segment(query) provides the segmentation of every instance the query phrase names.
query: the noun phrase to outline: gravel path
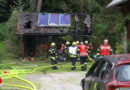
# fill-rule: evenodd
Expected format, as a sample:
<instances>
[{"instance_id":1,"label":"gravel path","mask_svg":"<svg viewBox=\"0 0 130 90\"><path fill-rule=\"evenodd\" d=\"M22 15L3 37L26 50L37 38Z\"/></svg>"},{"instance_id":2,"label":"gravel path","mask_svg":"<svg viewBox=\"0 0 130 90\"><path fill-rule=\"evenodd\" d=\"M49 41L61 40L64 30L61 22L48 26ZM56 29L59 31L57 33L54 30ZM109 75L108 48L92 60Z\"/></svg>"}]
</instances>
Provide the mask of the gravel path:
<instances>
[{"instance_id":1,"label":"gravel path","mask_svg":"<svg viewBox=\"0 0 130 90\"><path fill-rule=\"evenodd\" d=\"M86 72L63 72L61 73L57 73L41 74L31 74L26 77L26 79L38 84L38 87L40 87L36 90L82 90L80 84L81 79L84 77Z\"/></svg>"}]
</instances>

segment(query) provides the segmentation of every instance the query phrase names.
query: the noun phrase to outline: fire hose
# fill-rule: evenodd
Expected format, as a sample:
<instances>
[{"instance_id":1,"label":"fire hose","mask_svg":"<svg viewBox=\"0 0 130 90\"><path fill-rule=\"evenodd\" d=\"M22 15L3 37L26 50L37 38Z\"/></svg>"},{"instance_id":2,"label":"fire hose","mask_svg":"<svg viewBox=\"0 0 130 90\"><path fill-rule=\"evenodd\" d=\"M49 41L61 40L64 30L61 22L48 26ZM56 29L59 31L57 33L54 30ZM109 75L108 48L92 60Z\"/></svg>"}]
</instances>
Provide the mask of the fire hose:
<instances>
[{"instance_id":1,"label":"fire hose","mask_svg":"<svg viewBox=\"0 0 130 90\"><path fill-rule=\"evenodd\" d=\"M31 85L33 88L28 87L20 85L9 84L3 83L3 85L5 85L17 87L24 88L32 90L36 90L36 86L32 83L29 81L19 77L14 75L8 74L3 74L1 75L0 76L0 77L5 76L9 76L14 77L27 83Z\"/></svg>"},{"instance_id":2,"label":"fire hose","mask_svg":"<svg viewBox=\"0 0 130 90\"><path fill-rule=\"evenodd\" d=\"M29 72L16 72L11 74L9 73L4 74L0 75L0 77L7 76L13 77L23 81L31 85L32 87L33 88L29 87L28 87L20 85L16 85L3 83L3 85L11 86L16 87L25 88L31 90L36 90L36 86L31 82L22 78L18 76L15 75L24 74L29 74L33 73L37 70L43 68L51 67L51 65L47 66L43 66L39 67L36 66L38 65L32 64L33 65L29 64L19 64L24 66L18 66L20 67L37 67L35 68L31 71ZM93 62L95 61L87 54L89 60ZM4 64L0 64L2 65L6 65L13 64L15 63L8 63ZM64 67L69 67L67 66L63 65L65 66L61 66ZM81 66L76 66L79 67ZM16 69L16 68L15 67L15 69Z\"/></svg>"},{"instance_id":3,"label":"fire hose","mask_svg":"<svg viewBox=\"0 0 130 90\"><path fill-rule=\"evenodd\" d=\"M22 78L18 76L15 75L22 74L26 74L35 72L35 70L34 70L30 72L19 72L9 73L4 74L3 72L1 76L0 74L0 77L7 76L13 77L23 81L31 85L32 87L32 88L20 85L16 85L3 83L3 85L12 86L16 87L25 88L31 90L36 90L36 86L31 82ZM7 63L5 64L0 64L2 65L15 64L13 63ZM33 66L34 67L38 66L37 65L33 65ZM27 65L26 63L27 66L28 68L29 66ZM32 66L32 65L30 65L31 68ZM16 70L16 69L17 68L13 69ZM22 64L24 65L26 64ZM25 65L24 68L25 67L26 67Z\"/></svg>"}]
</instances>

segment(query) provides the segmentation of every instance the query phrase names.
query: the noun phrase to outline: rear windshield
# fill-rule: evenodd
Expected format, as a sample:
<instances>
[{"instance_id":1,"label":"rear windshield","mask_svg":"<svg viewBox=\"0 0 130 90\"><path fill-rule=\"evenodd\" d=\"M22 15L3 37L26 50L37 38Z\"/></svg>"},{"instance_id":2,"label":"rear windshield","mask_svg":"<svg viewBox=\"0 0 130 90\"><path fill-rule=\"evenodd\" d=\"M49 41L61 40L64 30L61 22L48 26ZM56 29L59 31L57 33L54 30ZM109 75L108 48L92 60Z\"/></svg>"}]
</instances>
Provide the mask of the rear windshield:
<instances>
[{"instance_id":1,"label":"rear windshield","mask_svg":"<svg viewBox=\"0 0 130 90\"><path fill-rule=\"evenodd\" d=\"M126 64L128 65L122 65L117 67L116 74L116 79L119 81L130 81L130 64Z\"/></svg>"}]
</instances>

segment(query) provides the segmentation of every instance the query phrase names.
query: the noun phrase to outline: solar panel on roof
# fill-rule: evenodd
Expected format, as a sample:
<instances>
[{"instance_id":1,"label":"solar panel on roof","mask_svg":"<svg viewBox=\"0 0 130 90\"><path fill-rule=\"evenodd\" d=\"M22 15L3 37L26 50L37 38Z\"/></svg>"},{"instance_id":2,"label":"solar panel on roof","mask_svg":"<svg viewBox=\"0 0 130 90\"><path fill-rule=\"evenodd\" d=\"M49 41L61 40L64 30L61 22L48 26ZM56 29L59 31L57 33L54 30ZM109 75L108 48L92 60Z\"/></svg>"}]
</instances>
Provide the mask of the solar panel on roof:
<instances>
[{"instance_id":1,"label":"solar panel on roof","mask_svg":"<svg viewBox=\"0 0 130 90\"><path fill-rule=\"evenodd\" d=\"M69 27L70 23L70 15L68 14L61 14L60 17L60 25L68 25Z\"/></svg>"},{"instance_id":2,"label":"solar panel on roof","mask_svg":"<svg viewBox=\"0 0 130 90\"><path fill-rule=\"evenodd\" d=\"M41 14L40 12L38 19L38 24L36 25L41 26L70 26L71 25L71 21L70 14L50 14L52 13L48 14Z\"/></svg>"},{"instance_id":3,"label":"solar panel on roof","mask_svg":"<svg viewBox=\"0 0 130 90\"><path fill-rule=\"evenodd\" d=\"M60 20L59 15L60 14L50 14L49 23L50 26L58 26L59 24L59 18Z\"/></svg>"},{"instance_id":4,"label":"solar panel on roof","mask_svg":"<svg viewBox=\"0 0 130 90\"><path fill-rule=\"evenodd\" d=\"M48 23L49 15L47 14L40 14L38 20L38 26L43 26L48 25Z\"/></svg>"}]
</instances>

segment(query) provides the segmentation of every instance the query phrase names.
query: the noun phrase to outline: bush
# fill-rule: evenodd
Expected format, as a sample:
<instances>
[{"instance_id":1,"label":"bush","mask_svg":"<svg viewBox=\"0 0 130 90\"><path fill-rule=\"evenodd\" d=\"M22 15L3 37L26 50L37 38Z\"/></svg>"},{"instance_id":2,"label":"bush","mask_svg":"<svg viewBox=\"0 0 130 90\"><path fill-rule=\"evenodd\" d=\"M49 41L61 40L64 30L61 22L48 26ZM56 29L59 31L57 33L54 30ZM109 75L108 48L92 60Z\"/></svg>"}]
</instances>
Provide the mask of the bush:
<instances>
[{"instance_id":1,"label":"bush","mask_svg":"<svg viewBox=\"0 0 130 90\"><path fill-rule=\"evenodd\" d=\"M117 42L116 45L116 54L122 54L126 52L124 52L124 48L123 44L121 44Z\"/></svg>"},{"instance_id":2,"label":"bush","mask_svg":"<svg viewBox=\"0 0 130 90\"><path fill-rule=\"evenodd\" d=\"M22 39L21 36L16 35L17 24L18 20L19 13L21 13L23 8L23 5L22 7L21 2L19 2L18 4L17 2L17 7L11 7L12 13L8 21L5 23L0 24L0 40L3 41L6 49L4 53L3 51L0 57L2 57L3 53L4 54L14 57L17 57L21 55L21 49L22 45L21 43ZM0 48L0 52L2 49L3 48Z\"/></svg>"}]
</instances>

